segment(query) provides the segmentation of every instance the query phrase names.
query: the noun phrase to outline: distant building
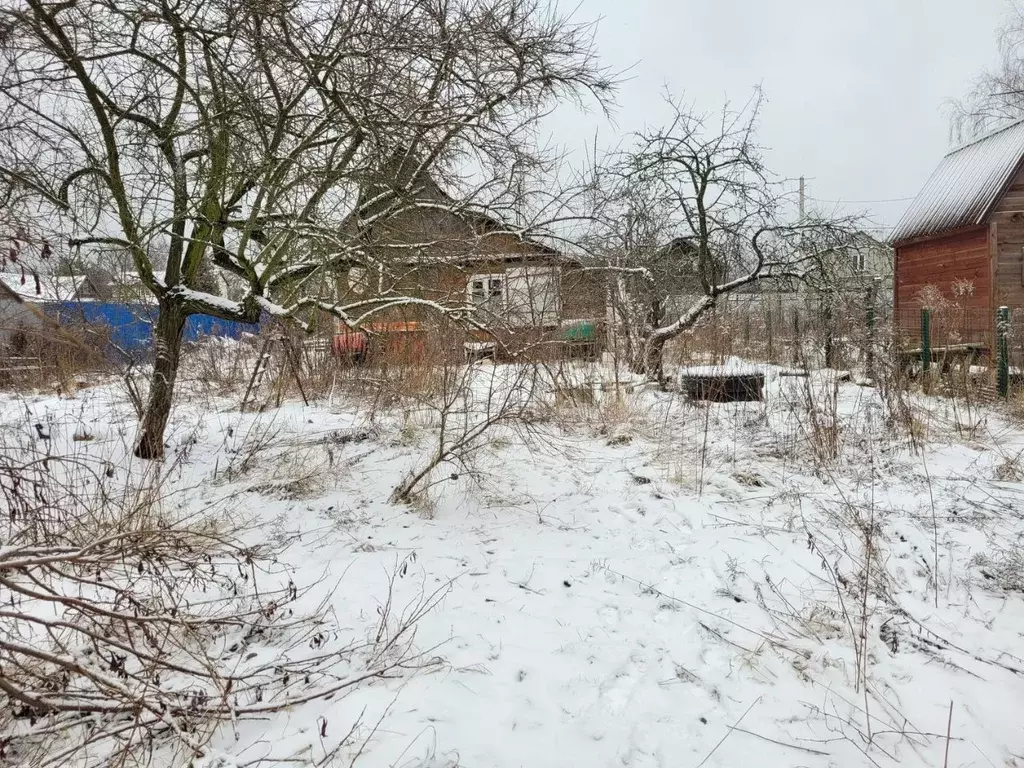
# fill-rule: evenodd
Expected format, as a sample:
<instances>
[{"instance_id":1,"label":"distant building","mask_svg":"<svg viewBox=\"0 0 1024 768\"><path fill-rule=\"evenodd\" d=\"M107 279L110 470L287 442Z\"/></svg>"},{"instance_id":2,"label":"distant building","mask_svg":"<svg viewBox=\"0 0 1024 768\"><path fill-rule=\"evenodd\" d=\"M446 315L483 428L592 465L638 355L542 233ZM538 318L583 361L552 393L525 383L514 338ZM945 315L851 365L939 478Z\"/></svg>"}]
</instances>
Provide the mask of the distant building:
<instances>
[{"instance_id":1,"label":"distant building","mask_svg":"<svg viewBox=\"0 0 1024 768\"><path fill-rule=\"evenodd\" d=\"M970 331L978 338L963 338L963 342L994 343L995 311L1000 305L1024 310L1024 121L1016 121L956 148L945 156L905 214L891 237L895 250L894 305L904 329L913 333L919 321L915 312L923 306L948 301L981 318Z\"/></svg>"},{"instance_id":2,"label":"distant building","mask_svg":"<svg viewBox=\"0 0 1024 768\"><path fill-rule=\"evenodd\" d=\"M819 312L824 303L831 304L833 311L851 315L862 312L870 301L880 311L892 305L893 248L866 232L860 231L854 233L846 244L831 249L822 254L813 265L806 264L808 273L805 279L759 279L732 291L721 299L725 304L748 309L765 308L778 312L805 311ZM689 290L676 291L672 296L673 313L680 313L697 301L702 295L695 265L689 272ZM727 279L721 274L719 283Z\"/></svg>"},{"instance_id":3,"label":"distant building","mask_svg":"<svg viewBox=\"0 0 1024 768\"><path fill-rule=\"evenodd\" d=\"M825 252L821 260L821 272L820 281L825 289L833 291L852 304L866 305L870 300L878 308L891 306L893 297L894 252L892 247L866 232L860 231L854 233L848 243Z\"/></svg>"},{"instance_id":4,"label":"distant building","mask_svg":"<svg viewBox=\"0 0 1024 768\"><path fill-rule=\"evenodd\" d=\"M504 349L517 353L534 346L557 347L580 341L597 343L598 327L604 320L606 294L605 273L587 270L584 265L547 244L533 240L491 216L464 209L427 174L413 183L416 204L391 216L361 236L377 269L354 265L337 271L337 296L340 303L353 303L392 296L425 300L423 304L401 304L380 313L368 330L420 350L427 331L437 324L438 312L424 303L468 307L479 330L468 334L464 342L467 350L494 350L494 342L500 340ZM342 323L334 347L340 351L366 344L362 331L351 333ZM370 186L363 191L363 200L375 200L383 190ZM359 228L354 218L344 225L351 235ZM401 171L393 167L387 171L399 179Z\"/></svg>"},{"instance_id":5,"label":"distant building","mask_svg":"<svg viewBox=\"0 0 1024 768\"><path fill-rule=\"evenodd\" d=\"M20 353L19 347L27 346L28 336L53 327L55 323L47 318L39 304L28 301L18 292L9 287L5 281L0 278L0 357Z\"/></svg>"},{"instance_id":6,"label":"distant building","mask_svg":"<svg viewBox=\"0 0 1024 768\"><path fill-rule=\"evenodd\" d=\"M47 304L57 302L92 300L98 298L98 292L90 279L83 275L63 276L23 271L25 272L0 272L0 282L6 289L26 302L37 304Z\"/></svg>"}]
</instances>

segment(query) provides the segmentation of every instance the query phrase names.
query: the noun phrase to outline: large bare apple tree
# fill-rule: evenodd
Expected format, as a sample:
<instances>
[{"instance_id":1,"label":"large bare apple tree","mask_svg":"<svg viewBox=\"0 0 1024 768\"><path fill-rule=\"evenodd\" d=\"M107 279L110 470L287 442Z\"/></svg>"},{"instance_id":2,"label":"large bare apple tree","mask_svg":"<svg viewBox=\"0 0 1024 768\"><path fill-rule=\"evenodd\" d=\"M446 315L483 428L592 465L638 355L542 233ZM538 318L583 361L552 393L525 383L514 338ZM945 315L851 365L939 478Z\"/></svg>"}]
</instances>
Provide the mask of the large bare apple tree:
<instances>
[{"instance_id":1,"label":"large bare apple tree","mask_svg":"<svg viewBox=\"0 0 1024 768\"><path fill-rule=\"evenodd\" d=\"M185 324L192 313L254 323L265 313L303 323L315 311L328 311L353 327L386 308L417 298L390 294L342 306L319 289L332 267L371 264L367 233L410 206L431 205L414 188L430 175L459 175L463 194L442 204L470 208L480 192L531 160L530 127L559 98L604 97L611 85L594 60L590 28L572 23L532 0L3 0L0 20L0 198L79 251L115 246L129 252L139 278L158 304L153 375L135 454L145 458L162 457ZM210 265L233 275L245 288L241 300L230 300L200 290ZM155 253L167 254L166 271L154 270ZM437 311L457 313L463 308L437 305Z\"/></svg>"},{"instance_id":2,"label":"large bare apple tree","mask_svg":"<svg viewBox=\"0 0 1024 768\"><path fill-rule=\"evenodd\" d=\"M740 109L726 105L720 112L699 112L681 100L668 100L672 116L666 127L637 134L632 147L615 156L603 174L606 192L595 216L597 235L590 240L612 277L613 301L627 327L635 370L660 379L664 344L693 327L728 294L746 286L782 280L802 280L818 271L822 255L849 241L856 219L799 214L794 196L795 186L773 175L765 165L764 152L755 139L762 98L758 93Z\"/></svg>"}]
</instances>

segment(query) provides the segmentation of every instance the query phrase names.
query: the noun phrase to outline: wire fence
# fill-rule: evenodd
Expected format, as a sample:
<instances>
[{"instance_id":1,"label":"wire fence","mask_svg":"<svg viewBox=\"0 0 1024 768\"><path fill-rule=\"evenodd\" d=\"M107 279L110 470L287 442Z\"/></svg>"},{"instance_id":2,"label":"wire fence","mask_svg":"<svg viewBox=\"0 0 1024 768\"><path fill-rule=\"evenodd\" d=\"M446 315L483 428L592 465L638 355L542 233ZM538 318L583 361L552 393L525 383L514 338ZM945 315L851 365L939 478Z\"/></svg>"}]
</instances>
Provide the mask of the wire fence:
<instances>
[{"instance_id":1,"label":"wire fence","mask_svg":"<svg viewBox=\"0 0 1024 768\"><path fill-rule=\"evenodd\" d=\"M952 305L930 308L924 314L919 306L894 310L888 300L870 302L860 296L785 294L766 294L721 303L697 328L679 338L669 349L673 362L719 364L731 357L795 367L825 367L854 371L871 375L878 366L898 367L913 378L927 368L937 376L960 376L982 390L996 392L1000 359L1004 360L1011 390L1024 387L1024 307L1009 307L1007 323L1003 324L1004 358L999 355L997 311Z\"/></svg>"},{"instance_id":2,"label":"wire fence","mask_svg":"<svg viewBox=\"0 0 1024 768\"><path fill-rule=\"evenodd\" d=\"M890 345L891 308L880 302L875 305L849 297L794 294L763 294L722 302L696 328L680 337L671 347L670 354L679 362L721 363L731 357L783 365L843 368L865 367Z\"/></svg>"},{"instance_id":3,"label":"wire fence","mask_svg":"<svg viewBox=\"0 0 1024 768\"><path fill-rule=\"evenodd\" d=\"M884 370L897 370L913 379L929 368L933 377L959 378L958 387L972 387L983 393L1000 391L1000 373L1011 391L1024 388L1024 306L1009 308L1007 321L1000 327L995 312L950 303L923 311L920 307L892 308L890 298L852 290L848 293L766 292L726 297L693 328L667 346L667 363L720 364L733 357L803 369L826 367L872 377ZM82 322L47 323L38 313L31 316L39 327L28 327L25 317L0 318L0 386L45 382L55 377L68 381L78 371L108 369L112 341L107 324ZM256 360L268 354L278 361L282 380L291 381L294 368L330 387L340 369L351 368L353 355L339 346L333 322L326 322L315 337L284 328L263 328L245 345L232 344L233 336L209 339L194 356L201 379L208 382L224 381L229 390L240 379L248 380ZM520 331L501 340L503 345L515 345L520 360L572 357L595 360L605 351L621 364L628 360L616 346L616 332L599 321L532 334ZM394 369L389 375L406 375L405 368L429 365L441 348L468 358L489 352L500 362L492 341L482 340L465 329L445 326L434 331L441 341L430 345L431 352L398 355L382 334L369 334L365 342L367 363ZM288 346L263 350L265 340L287 336Z\"/></svg>"}]
</instances>

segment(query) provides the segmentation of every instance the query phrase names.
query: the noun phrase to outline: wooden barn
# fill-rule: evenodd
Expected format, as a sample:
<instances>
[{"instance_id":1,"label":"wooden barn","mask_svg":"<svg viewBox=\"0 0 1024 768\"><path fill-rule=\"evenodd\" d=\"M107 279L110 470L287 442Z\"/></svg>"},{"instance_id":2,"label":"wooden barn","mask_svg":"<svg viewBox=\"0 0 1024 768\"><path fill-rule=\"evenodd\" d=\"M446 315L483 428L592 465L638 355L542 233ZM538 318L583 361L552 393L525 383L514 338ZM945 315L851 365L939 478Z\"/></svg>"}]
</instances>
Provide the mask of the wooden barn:
<instances>
[{"instance_id":1,"label":"wooden barn","mask_svg":"<svg viewBox=\"0 0 1024 768\"><path fill-rule=\"evenodd\" d=\"M920 311L924 306L933 309L941 328L936 342L971 346L990 351L994 343L996 310L1003 305L1019 311L1024 310L1024 120L1012 123L953 149L946 155L909 208L891 236L895 251L894 307L899 324L910 340L920 333Z\"/></svg>"}]
</instances>

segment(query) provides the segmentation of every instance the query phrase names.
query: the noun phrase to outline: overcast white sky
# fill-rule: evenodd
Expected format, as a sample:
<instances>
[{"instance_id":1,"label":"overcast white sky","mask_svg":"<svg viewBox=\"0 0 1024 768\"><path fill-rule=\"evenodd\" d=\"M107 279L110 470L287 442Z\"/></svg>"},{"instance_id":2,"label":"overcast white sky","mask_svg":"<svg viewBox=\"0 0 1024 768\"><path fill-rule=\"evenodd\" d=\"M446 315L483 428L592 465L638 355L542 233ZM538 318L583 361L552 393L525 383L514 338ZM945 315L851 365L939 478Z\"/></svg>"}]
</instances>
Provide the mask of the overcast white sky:
<instances>
[{"instance_id":1,"label":"overcast white sky","mask_svg":"<svg viewBox=\"0 0 1024 768\"><path fill-rule=\"evenodd\" d=\"M559 111L547 122L555 142L577 152L598 130L600 142L610 143L627 132L663 123L667 115L661 96L666 86L711 111L728 99L744 102L760 82L768 99L763 115L760 141L769 148L772 170L784 177L808 176L808 196L826 200L877 201L914 196L950 144L945 101L963 94L981 70L997 62L997 31L1007 14L1009 0L579 0L575 20L600 19L596 38L603 62L617 71L633 66L619 94L614 126L598 116ZM908 203L903 201L852 205L857 211L868 210L876 221L893 227Z\"/></svg>"}]
</instances>

